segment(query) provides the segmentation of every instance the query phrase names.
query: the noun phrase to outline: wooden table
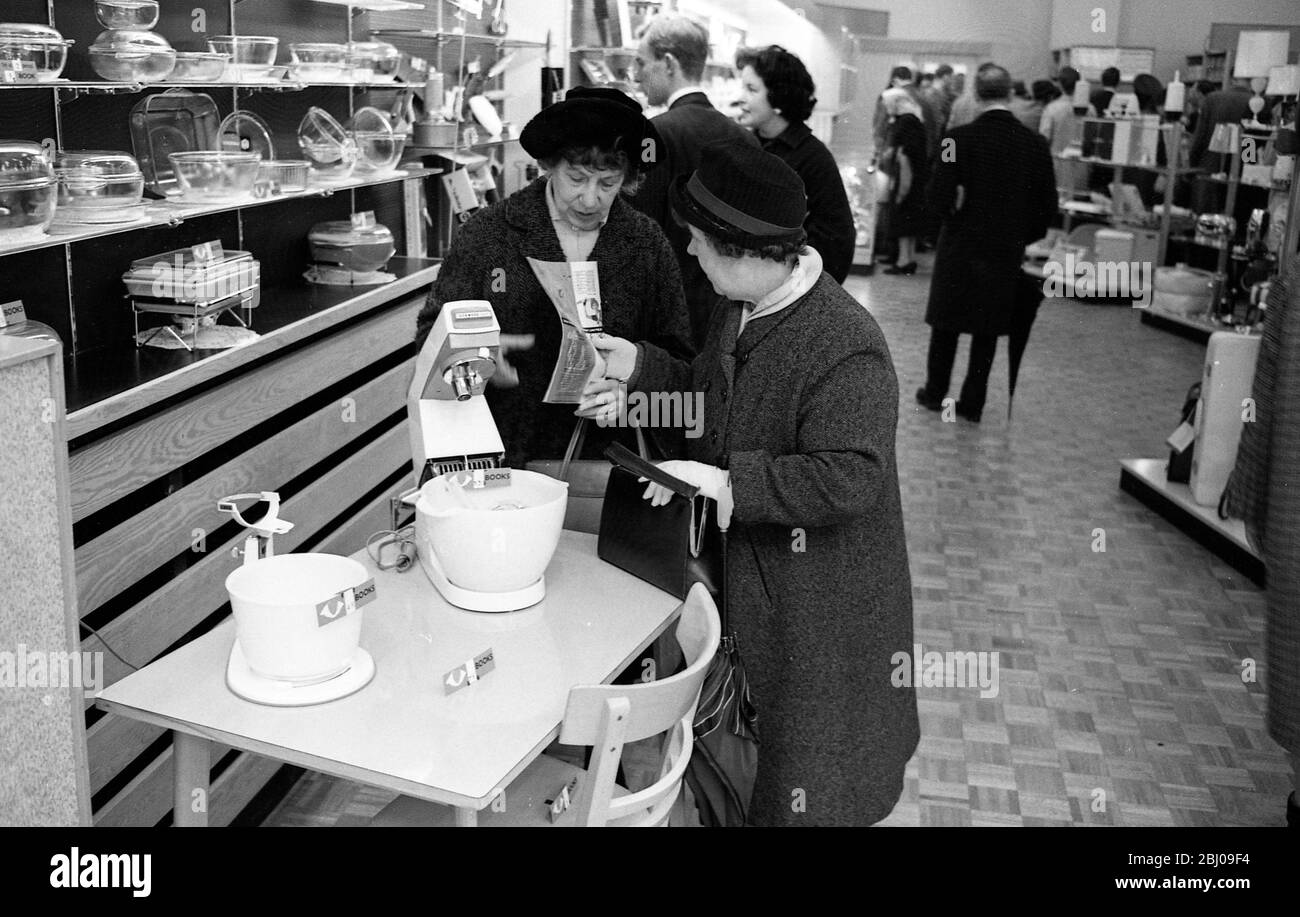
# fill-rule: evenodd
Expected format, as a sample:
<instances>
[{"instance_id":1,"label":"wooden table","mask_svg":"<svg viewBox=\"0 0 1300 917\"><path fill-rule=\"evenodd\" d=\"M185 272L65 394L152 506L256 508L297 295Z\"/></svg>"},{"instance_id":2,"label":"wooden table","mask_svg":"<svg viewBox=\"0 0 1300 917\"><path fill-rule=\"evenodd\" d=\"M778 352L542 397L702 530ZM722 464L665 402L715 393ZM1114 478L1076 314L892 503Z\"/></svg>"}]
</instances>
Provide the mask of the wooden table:
<instances>
[{"instance_id":1,"label":"wooden table","mask_svg":"<svg viewBox=\"0 0 1300 917\"><path fill-rule=\"evenodd\" d=\"M369 685L348 698L308 707L269 707L241 699L225 685L226 664L235 633L233 620L97 693L97 704L105 711L172 729L175 755L174 821L177 826L205 826L212 741L335 776L455 807L457 825L474 826L478 813L557 737L569 690L573 685L609 682L669 627L680 611L680 600L596 558L596 536L565 531L546 574L548 596L533 608L505 614L468 613L444 602L418 567L405 574L378 571L363 550L354 556L375 575L378 597L364 608L361 644L374 658L378 673ZM447 672L491 647L497 667L474 685L446 695L443 680Z\"/></svg>"}]
</instances>

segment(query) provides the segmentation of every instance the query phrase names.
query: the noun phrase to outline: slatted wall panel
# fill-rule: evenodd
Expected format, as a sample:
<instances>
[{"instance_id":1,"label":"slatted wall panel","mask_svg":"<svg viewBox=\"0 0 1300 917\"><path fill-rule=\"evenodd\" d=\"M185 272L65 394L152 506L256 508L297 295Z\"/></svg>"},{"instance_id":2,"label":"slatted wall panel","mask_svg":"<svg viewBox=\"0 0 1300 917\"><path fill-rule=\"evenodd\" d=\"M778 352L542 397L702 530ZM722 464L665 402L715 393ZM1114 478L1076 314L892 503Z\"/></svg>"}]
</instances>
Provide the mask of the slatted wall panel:
<instances>
[{"instance_id":1,"label":"slatted wall panel","mask_svg":"<svg viewBox=\"0 0 1300 917\"><path fill-rule=\"evenodd\" d=\"M296 526L277 540L277 552L314 550L347 555L361 548L369 534L389 526L389 499L409 485L410 459L404 396L414 364L413 330L427 287L230 374L206 382L159 410L143 412L97 439L94 433L78 438L69 454L80 618L103 636L85 635L83 650L106 651L105 642L133 666L142 666L217 626L230 612L223 579L240 561L231 554L243 542L240 528L216 511L216 499L234 492L279 490L283 515ZM171 743L163 730L88 707L86 713L92 801L96 825L156 825L169 819L173 768ZM278 762L218 746L213 753L211 824L228 825L279 770ZM127 664L106 652L105 685L130 673Z\"/></svg>"}]
</instances>

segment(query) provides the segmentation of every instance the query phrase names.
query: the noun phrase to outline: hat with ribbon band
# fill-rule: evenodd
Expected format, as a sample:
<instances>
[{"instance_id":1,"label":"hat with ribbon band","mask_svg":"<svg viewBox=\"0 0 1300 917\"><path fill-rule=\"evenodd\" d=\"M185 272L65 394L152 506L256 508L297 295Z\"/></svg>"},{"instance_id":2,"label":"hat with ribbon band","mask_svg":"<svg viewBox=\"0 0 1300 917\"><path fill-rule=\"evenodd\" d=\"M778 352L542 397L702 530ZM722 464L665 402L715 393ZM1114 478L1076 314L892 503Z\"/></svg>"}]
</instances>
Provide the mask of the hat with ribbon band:
<instances>
[{"instance_id":1,"label":"hat with ribbon band","mask_svg":"<svg viewBox=\"0 0 1300 917\"><path fill-rule=\"evenodd\" d=\"M801 242L807 237L803 226L807 213L807 199L803 182L795 171L779 158L760 149L737 141L722 141L709 144L702 150L698 168L692 175L679 177L672 187L670 196L674 210L681 219L720 241L751 248L776 244Z\"/></svg>"}]
</instances>

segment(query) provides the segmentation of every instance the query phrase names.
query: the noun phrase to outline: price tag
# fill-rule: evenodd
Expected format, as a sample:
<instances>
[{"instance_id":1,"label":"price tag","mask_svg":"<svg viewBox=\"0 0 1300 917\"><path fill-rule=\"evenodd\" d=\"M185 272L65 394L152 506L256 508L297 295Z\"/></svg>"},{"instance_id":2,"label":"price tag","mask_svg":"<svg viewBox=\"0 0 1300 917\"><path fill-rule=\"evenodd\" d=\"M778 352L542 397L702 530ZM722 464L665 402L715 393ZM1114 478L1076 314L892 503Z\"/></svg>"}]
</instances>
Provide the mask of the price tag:
<instances>
[{"instance_id":1,"label":"price tag","mask_svg":"<svg viewBox=\"0 0 1300 917\"><path fill-rule=\"evenodd\" d=\"M376 224L375 215L373 211L365 211L351 214L351 224L353 229L358 230L364 230L373 228Z\"/></svg>"},{"instance_id":2,"label":"price tag","mask_svg":"<svg viewBox=\"0 0 1300 917\"><path fill-rule=\"evenodd\" d=\"M1174 452L1181 453L1191 446L1195 439L1195 430L1192 424L1184 422L1167 438L1166 442Z\"/></svg>"},{"instance_id":3,"label":"price tag","mask_svg":"<svg viewBox=\"0 0 1300 917\"><path fill-rule=\"evenodd\" d=\"M494 653L491 647L473 658L466 661L450 671L443 678L445 694L451 694L476 683L495 668Z\"/></svg>"},{"instance_id":4,"label":"price tag","mask_svg":"<svg viewBox=\"0 0 1300 917\"><path fill-rule=\"evenodd\" d=\"M467 213L479 207L479 202L467 169L457 169L452 172L442 176L442 182L447 193L453 212L458 214Z\"/></svg>"},{"instance_id":5,"label":"price tag","mask_svg":"<svg viewBox=\"0 0 1300 917\"><path fill-rule=\"evenodd\" d=\"M37 83L37 73L34 61L18 60L0 60L0 82L11 83Z\"/></svg>"},{"instance_id":6,"label":"price tag","mask_svg":"<svg viewBox=\"0 0 1300 917\"><path fill-rule=\"evenodd\" d=\"M548 810L548 818L552 824L556 823L564 813L571 806L578 782L578 776L574 776L561 790L554 798L545 800Z\"/></svg>"},{"instance_id":7,"label":"price tag","mask_svg":"<svg viewBox=\"0 0 1300 917\"><path fill-rule=\"evenodd\" d=\"M351 587L321 603L316 606L317 626L322 627L335 622L353 613L360 607L373 601L376 596L376 587L373 579L369 579L358 587Z\"/></svg>"},{"instance_id":8,"label":"price tag","mask_svg":"<svg viewBox=\"0 0 1300 917\"><path fill-rule=\"evenodd\" d=\"M219 239L192 246L191 250L194 260L200 264L206 264L218 261L224 257L224 249Z\"/></svg>"},{"instance_id":9,"label":"price tag","mask_svg":"<svg viewBox=\"0 0 1300 917\"><path fill-rule=\"evenodd\" d=\"M19 324L25 322L27 319L23 302L21 300L17 300L0 305L0 327Z\"/></svg>"}]
</instances>

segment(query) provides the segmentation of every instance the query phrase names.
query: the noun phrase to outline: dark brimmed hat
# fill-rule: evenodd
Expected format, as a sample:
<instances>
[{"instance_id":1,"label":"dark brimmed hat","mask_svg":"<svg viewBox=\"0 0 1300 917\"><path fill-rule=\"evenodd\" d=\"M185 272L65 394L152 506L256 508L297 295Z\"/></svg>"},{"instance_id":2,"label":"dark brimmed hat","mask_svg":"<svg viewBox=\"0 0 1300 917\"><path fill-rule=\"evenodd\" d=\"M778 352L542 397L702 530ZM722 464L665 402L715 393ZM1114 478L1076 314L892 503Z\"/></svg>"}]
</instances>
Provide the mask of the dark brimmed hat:
<instances>
[{"instance_id":1,"label":"dark brimmed hat","mask_svg":"<svg viewBox=\"0 0 1300 917\"><path fill-rule=\"evenodd\" d=\"M536 160L550 159L564 149L574 147L593 147L626 152L641 172L647 171L661 160L664 148L660 136L635 100L618 90L606 87L576 87L568 92L564 99L542 110L526 124L520 136L521 146Z\"/></svg>"},{"instance_id":2,"label":"dark brimmed hat","mask_svg":"<svg viewBox=\"0 0 1300 917\"><path fill-rule=\"evenodd\" d=\"M673 208L681 219L720 241L750 248L776 244L801 242L805 237L804 222L807 215L807 199L804 185L798 174L780 158L739 141L720 141L709 144L702 150L698 168L691 176L680 176L671 188L670 196Z\"/></svg>"}]
</instances>

